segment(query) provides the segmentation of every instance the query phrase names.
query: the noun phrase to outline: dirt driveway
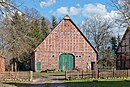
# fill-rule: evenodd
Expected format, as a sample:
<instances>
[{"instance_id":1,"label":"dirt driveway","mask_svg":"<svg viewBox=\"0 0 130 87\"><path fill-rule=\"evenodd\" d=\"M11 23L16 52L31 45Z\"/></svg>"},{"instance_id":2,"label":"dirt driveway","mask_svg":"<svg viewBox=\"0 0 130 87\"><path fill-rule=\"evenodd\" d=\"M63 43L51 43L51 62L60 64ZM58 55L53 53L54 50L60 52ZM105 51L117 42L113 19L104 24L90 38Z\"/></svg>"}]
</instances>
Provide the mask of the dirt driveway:
<instances>
[{"instance_id":1,"label":"dirt driveway","mask_svg":"<svg viewBox=\"0 0 130 87\"><path fill-rule=\"evenodd\" d=\"M34 82L28 83L9 83L9 84L14 86L15 87L67 87L65 83L63 82L65 79L65 75L61 74L53 74L55 75L50 74L52 75L44 74L42 75L38 78L34 80L32 81Z\"/></svg>"},{"instance_id":2,"label":"dirt driveway","mask_svg":"<svg viewBox=\"0 0 130 87\"><path fill-rule=\"evenodd\" d=\"M57 75L53 74L55 75L49 75L45 74L47 75L42 75L41 77L34 80L33 81L34 85L36 83L63 83L63 80L65 80L65 76L60 74L55 74Z\"/></svg>"}]
</instances>

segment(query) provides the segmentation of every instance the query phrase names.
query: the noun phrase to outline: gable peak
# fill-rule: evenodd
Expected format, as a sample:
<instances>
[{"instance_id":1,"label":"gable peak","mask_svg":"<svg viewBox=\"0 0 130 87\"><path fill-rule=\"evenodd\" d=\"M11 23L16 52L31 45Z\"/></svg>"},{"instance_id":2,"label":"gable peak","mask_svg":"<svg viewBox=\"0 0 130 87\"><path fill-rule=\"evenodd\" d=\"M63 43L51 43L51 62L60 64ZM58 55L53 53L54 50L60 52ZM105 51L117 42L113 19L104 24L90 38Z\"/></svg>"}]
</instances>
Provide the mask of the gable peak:
<instances>
[{"instance_id":1,"label":"gable peak","mask_svg":"<svg viewBox=\"0 0 130 87\"><path fill-rule=\"evenodd\" d=\"M63 18L66 19L70 19L69 15L67 15Z\"/></svg>"}]
</instances>

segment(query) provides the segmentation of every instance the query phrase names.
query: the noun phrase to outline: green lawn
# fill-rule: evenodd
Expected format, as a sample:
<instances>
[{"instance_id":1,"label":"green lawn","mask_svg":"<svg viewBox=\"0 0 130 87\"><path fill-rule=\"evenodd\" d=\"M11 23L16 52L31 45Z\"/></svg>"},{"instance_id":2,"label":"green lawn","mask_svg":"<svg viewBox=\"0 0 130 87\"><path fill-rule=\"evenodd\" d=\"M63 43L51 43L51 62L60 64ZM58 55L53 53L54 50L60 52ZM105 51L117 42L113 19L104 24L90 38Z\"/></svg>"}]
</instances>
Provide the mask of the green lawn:
<instances>
[{"instance_id":1,"label":"green lawn","mask_svg":"<svg viewBox=\"0 0 130 87\"><path fill-rule=\"evenodd\" d=\"M76 80L64 81L64 83L57 83L60 85L64 85L64 87L130 87L130 79L100 79L96 80L90 79L86 79L84 80ZM15 82L17 83L11 83L8 85L4 84L4 86L0 86L1 87L28 87L26 86L32 87L30 86L35 87L39 86L37 85L43 85L38 87L41 87L54 87L52 86L58 84L56 83L47 83L46 86L44 85L46 84L37 84L23 83L19 83ZM57 87L59 86L54 86Z\"/></svg>"},{"instance_id":2,"label":"green lawn","mask_svg":"<svg viewBox=\"0 0 130 87\"><path fill-rule=\"evenodd\" d=\"M65 81L65 83L67 86L68 87L130 87L130 79L129 78L127 79L102 79L94 80L90 79L82 80L77 80Z\"/></svg>"},{"instance_id":3,"label":"green lawn","mask_svg":"<svg viewBox=\"0 0 130 87\"><path fill-rule=\"evenodd\" d=\"M17 87L13 85L4 84L0 84L0 87Z\"/></svg>"}]
</instances>

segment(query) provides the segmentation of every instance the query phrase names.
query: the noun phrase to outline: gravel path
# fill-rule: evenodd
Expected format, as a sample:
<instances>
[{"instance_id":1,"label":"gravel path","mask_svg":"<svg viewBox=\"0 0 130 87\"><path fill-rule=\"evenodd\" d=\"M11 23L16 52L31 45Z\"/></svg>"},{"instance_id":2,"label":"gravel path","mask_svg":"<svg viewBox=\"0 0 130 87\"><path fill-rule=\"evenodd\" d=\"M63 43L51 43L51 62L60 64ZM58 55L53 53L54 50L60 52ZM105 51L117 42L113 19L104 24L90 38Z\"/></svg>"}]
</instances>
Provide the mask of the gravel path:
<instances>
[{"instance_id":1,"label":"gravel path","mask_svg":"<svg viewBox=\"0 0 130 87\"><path fill-rule=\"evenodd\" d=\"M66 86L63 82L63 81L65 78L65 76L61 75L46 75L44 76L43 76L33 81L32 84L27 84L29 85L25 84L27 85L23 85L20 87L66 87Z\"/></svg>"}]
</instances>

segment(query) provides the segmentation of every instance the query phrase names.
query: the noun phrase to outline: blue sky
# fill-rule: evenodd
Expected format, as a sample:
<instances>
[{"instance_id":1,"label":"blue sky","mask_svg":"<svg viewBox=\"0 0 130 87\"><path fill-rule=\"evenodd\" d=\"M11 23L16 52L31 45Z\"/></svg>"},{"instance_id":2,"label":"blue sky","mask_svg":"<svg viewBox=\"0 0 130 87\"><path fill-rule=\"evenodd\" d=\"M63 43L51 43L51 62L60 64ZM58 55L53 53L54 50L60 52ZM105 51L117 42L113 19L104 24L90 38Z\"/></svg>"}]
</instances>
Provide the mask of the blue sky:
<instances>
[{"instance_id":1,"label":"blue sky","mask_svg":"<svg viewBox=\"0 0 130 87\"><path fill-rule=\"evenodd\" d=\"M70 16L76 24L80 24L84 19L85 18L87 18L94 15L102 15L108 17L108 16L113 17L117 16L116 11L116 9L112 4L111 0L25 0L24 2L24 6L28 7L29 8L35 8L39 11L42 16L44 16L50 20L51 20L52 15L56 16L57 19L61 19L62 18L67 14L71 15Z\"/></svg>"},{"instance_id":2,"label":"blue sky","mask_svg":"<svg viewBox=\"0 0 130 87\"><path fill-rule=\"evenodd\" d=\"M112 2L110 1L112 0L19 0L20 3L23 2L22 7L34 8L38 10L39 11L41 15L45 17L51 21L52 15L53 15L57 18L58 22L67 14L68 14L75 23L75 24L79 26L85 19L91 17L95 15L100 15L106 18L108 18L113 21L115 19L120 17L117 10L114 6ZM113 32L115 32L115 34L120 33L120 35L124 35L123 34L125 30L124 28L124 30L120 30L116 27Z\"/></svg>"}]
</instances>

